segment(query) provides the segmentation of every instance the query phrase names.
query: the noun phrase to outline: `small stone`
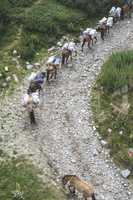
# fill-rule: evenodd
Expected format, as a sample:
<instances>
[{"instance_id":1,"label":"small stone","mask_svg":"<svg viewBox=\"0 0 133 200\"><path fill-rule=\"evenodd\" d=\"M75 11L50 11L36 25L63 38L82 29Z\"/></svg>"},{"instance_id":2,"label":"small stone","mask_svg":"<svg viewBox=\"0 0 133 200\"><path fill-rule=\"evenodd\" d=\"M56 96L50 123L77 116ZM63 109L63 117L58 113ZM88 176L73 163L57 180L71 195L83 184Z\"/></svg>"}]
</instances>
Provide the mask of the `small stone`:
<instances>
[{"instance_id":1,"label":"small stone","mask_svg":"<svg viewBox=\"0 0 133 200\"><path fill-rule=\"evenodd\" d=\"M98 155L98 152L95 148L93 151L93 155L96 156Z\"/></svg>"},{"instance_id":2,"label":"small stone","mask_svg":"<svg viewBox=\"0 0 133 200\"><path fill-rule=\"evenodd\" d=\"M19 82L18 78L16 74L13 74L14 81L17 83Z\"/></svg>"},{"instance_id":3,"label":"small stone","mask_svg":"<svg viewBox=\"0 0 133 200\"><path fill-rule=\"evenodd\" d=\"M7 72L9 71L9 70L7 66L5 68L6 73Z\"/></svg>"},{"instance_id":4,"label":"small stone","mask_svg":"<svg viewBox=\"0 0 133 200\"><path fill-rule=\"evenodd\" d=\"M119 133L119 135L123 135L123 131L121 130Z\"/></svg>"},{"instance_id":5,"label":"small stone","mask_svg":"<svg viewBox=\"0 0 133 200\"><path fill-rule=\"evenodd\" d=\"M5 88L7 85L7 83L5 82L1 85Z\"/></svg>"},{"instance_id":6,"label":"small stone","mask_svg":"<svg viewBox=\"0 0 133 200\"><path fill-rule=\"evenodd\" d=\"M111 133L112 131L112 129L108 128L108 133Z\"/></svg>"},{"instance_id":7,"label":"small stone","mask_svg":"<svg viewBox=\"0 0 133 200\"><path fill-rule=\"evenodd\" d=\"M31 64L27 61L26 64L27 65Z\"/></svg>"},{"instance_id":8,"label":"small stone","mask_svg":"<svg viewBox=\"0 0 133 200\"><path fill-rule=\"evenodd\" d=\"M128 169L121 171L121 174L123 178L128 178L131 173L132 172Z\"/></svg>"},{"instance_id":9,"label":"small stone","mask_svg":"<svg viewBox=\"0 0 133 200\"><path fill-rule=\"evenodd\" d=\"M11 78L9 75L6 79L7 83L8 82L12 79Z\"/></svg>"},{"instance_id":10,"label":"small stone","mask_svg":"<svg viewBox=\"0 0 133 200\"><path fill-rule=\"evenodd\" d=\"M34 66L36 67L40 67L42 65L39 63L35 63Z\"/></svg>"},{"instance_id":11,"label":"small stone","mask_svg":"<svg viewBox=\"0 0 133 200\"><path fill-rule=\"evenodd\" d=\"M16 55L17 54L17 50L13 50L13 55Z\"/></svg>"},{"instance_id":12,"label":"small stone","mask_svg":"<svg viewBox=\"0 0 133 200\"><path fill-rule=\"evenodd\" d=\"M96 131L96 127L94 125L93 127L93 131Z\"/></svg>"},{"instance_id":13,"label":"small stone","mask_svg":"<svg viewBox=\"0 0 133 200\"><path fill-rule=\"evenodd\" d=\"M33 68L33 65L31 64L27 64L26 67L28 70Z\"/></svg>"},{"instance_id":14,"label":"small stone","mask_svg":"<svg viewBox=\"0 0 133 200\"><path fill-rule=\"evenodd\" d=\"M104 147L108 144L105 140L101 140L101 145Z\"/></svg>"}]
</instances>

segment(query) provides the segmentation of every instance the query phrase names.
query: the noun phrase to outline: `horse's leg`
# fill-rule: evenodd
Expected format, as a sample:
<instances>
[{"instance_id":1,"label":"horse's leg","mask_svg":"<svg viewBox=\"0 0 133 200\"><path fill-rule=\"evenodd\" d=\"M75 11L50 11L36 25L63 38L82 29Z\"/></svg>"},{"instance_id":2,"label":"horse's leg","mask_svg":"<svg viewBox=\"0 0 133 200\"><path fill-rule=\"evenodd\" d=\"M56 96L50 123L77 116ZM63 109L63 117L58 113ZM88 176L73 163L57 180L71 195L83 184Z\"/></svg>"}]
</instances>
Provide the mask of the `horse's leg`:
<instances>
[{"instance_id":1,"label":"horse's leg","mask_svg":"<svg viewBox=\"0 0 133 200\"><path fill-rule=\"evenodd\" d=\"M33 109L32 109L29 114L30 116L30 120L31 124L36 124L35 116L34 111Z\"/></svg>"},{"instance_id":2,"label":"horse's leg","mask_svg":"<svg viewBox=\"0 0 133 200\"><path fill-rule=\"evenodd\" d=\"M66 55L66 64L68 64L69 55L70 54Z\"/></svg>"},{"instance_id":3,"label":"horse's leg","mask_svg":"<svg viewBox=\"0 0 133 200\"><path fill-rule=\"evenodd\" d=\"M88 42L88 48L91 49L90 45L91 43L91 38Z\"/></svg>"},{"instance_id":4,"label":"horse's leg","mask_svg":"<svg viewBox=\"0 0 133 200\"><path fill-rule=\"evenodd\" d=\"M110 33L110 29L108 25L107 29L108 31L108 35Z\"/></svg>"},{"instance_id":5,"label":"horse's leg","mask_svg":"<svg viewBox=\"0 0 133 200\"><path fill-rule=\"evenodd\" d=\"M87 200L88 198L88 193L87 195L84 191L83 194L84 200Z\"/></svg>"},{"instance_id":6,"label":"horse's leg","mask_svg":"<svg viewBox=\"0 0 133 200\"><path fill-rule=\"evenodd\" d=\"M63 52L62 57L62 65L64 65L65 61L65 54Z\"/></svg>"},{"instance_id":7,"label":"horse's leg","mask_svg":"<svg viewBox=\"0 0 133 200\"><path fill-rule=\"evenodd\" d=\"M49 82L49 70L47 68L47 82Z\"/></svg>"},{"instance_id":8,"label":"horse's leg","mask_svg":"<svg viewBox=\"0 0 133 200\"><path fill-rule=\"evenodd\" d=\"M68 187L71 194L75 195L75 191L76 193L75 188L75 187L70 185Z\"/></svg>"},{"instance_id":9,"label":"horse's leg","mask_svg":"<svg viewBox=\"0 0 133 200\"><path fill-rule=\"evenodd\" d=\"M70 52L70 56L71 62L72 64L72 52Z\"/></svg>"},{"instance_id":10,"label":"horse's leg","mask_svg":"<svg viewBox=\"0 0 133 200\"><path fill-rule=\"evenodd\" d=\"M105 31L101 30L101 38L104 42L104 32Z\"/></svg>"},{"instance_id":11,"label":"horse's leg","mask_svg":"<svg viewBox=\"0 0 133 200\"><path fill-rule=\"evenodd\" d=\"M82 45L82 51L83 53L83 48L86 42L86 39L84 39Z\"/></svg>"},{"instance_id":12,"label":"horse's leg","mask_svg":"<svg viewBox=\"0 0 133 200\"><path fill-rule=\"evenodd\" d=\"M54 70L52 70L50 74L50 79L52 79L54 75Z\"/></svg>"},{"instance_id":13,"label":"horse's leg","mask_svg":"<svg viewBox=\"0 0 133 200\"><path fill-rule=\"evenodd\" d=\"M57 72L57 67L55 65L55 72L54 77L56 80Z\"/></svg>"},{"instance_id":14,"label":"horse's leg","mask_svg":"<svg viewBox=\"0 0 133 200\"><path fill-rule=\"evenodd\" d=\"M92 200L96 200L95 195L93 192L92 196Z\"/></svg>"},{"instance_id":15,"label":"horse's leg","mask_svg":"<svg viewBox=\"0 0 133 200\"><path fill-rule=\"evenodd\" d=\"M93 38L91 36L92 45L93 47L94 43Z\"/></svg>"},{"instance_id":16,"label":"horse's leg","mask_svg":"<svg viewBox=\"0 0 133 200\"><path fill-rule=\"evenodd\" d=\"M95 39L95 43L97 43L97 41L98 41L96 36L93 38Z\"/></svg>"}]
</instances>

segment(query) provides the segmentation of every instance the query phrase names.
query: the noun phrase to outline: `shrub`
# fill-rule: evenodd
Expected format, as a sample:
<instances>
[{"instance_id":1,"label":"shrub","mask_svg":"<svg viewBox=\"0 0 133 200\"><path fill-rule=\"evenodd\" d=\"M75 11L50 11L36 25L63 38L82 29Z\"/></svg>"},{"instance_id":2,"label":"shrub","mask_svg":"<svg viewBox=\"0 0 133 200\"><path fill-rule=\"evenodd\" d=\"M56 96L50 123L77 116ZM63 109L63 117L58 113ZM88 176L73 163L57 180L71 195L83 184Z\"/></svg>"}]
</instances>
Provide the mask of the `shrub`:
<instances>
[{"instance_id":1,"label":"shrub","mask_svg":"<svg viewBox=\"0 0 133 200\"><path fill-rule=\"evenodd\" d=\"M126 51L128 52L124 52L113 54L108 61L104 64L102 72L100 77L99 80L100 85L107 91L110 92L112 92L116 90L121 88L126 85L129 85L129 83L132 77L133 73L132 67L133 65L133 51Z\"/></svg>"},{"instance_id":2,"label":"shrub","mask_svg":"<svg viewBox=\"0 0 133 200\"><path fill-rule=\"evenodd\" d=\"M11 5L17 7L15 6L22 7L26 7L32 4L35 0L7 0L9 1Z\"/></svg>"}]
</instances>

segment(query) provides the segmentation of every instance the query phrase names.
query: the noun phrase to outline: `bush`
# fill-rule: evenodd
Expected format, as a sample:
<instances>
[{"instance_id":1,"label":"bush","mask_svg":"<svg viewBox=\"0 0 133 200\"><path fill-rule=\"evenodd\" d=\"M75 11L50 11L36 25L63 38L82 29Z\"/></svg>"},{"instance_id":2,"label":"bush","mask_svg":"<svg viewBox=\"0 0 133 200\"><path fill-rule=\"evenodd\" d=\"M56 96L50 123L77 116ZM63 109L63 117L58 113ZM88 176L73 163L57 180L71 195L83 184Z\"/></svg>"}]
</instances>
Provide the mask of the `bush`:
<instances>
[{"instance_id":1,"label":"bush","mask_svg":"<svg viewBox=\"0 0 133 200\"><path fill-rule=\"evenodd\" d=\"M110 153L113 157L115 162L121 166L127 168L132 169L133 163L133 157L129 156L129 149L133 147L133 125L132 121L133 117L133 94L131 88L133 85L133 51L124 51L126 52L121 52L113 54L109 59L103 66L102 71L96 82L96 86L93 90L92 105L93 112L96 124L98 128L99 133L106 139L108 143L108 147L110 148ZM124 95L120 92L113 93L116 90L126 85L128 85L129 89ZM102 86L104 90L100 90ZM122 110L124 106L126 109ZM133 173L131 175L133 178ZM110 133L109 128L111 131Z\"/></svg>"},{"instance_id":2,"label":"bush","mask_svg":"<svg viewBox=\"0 0 133 200\"><path fill-rule=\"evenodd\" d=\"M102 72L100 77L99 80L100 85L101 85L104 89L105 90L109 92L113 92L118 89L121 89L123 86L128 85L131 79L132 76L133 78L133 72L132 68L133 64L133 51L126 51L128 52L124 52L113 54L108 61L104 64Z\"/></svg>"},{"instance_id":3,"label":"bush","mask_svg":"<svg viewBox=\"0 0 133 200\"><path fill-rule=\"evenodd\" d=\"M22 7L26 7L30 5L35 1L37 0L7 0L9 1L11 5L17 7L15 6Z\"/></svg>"}]
</instances>

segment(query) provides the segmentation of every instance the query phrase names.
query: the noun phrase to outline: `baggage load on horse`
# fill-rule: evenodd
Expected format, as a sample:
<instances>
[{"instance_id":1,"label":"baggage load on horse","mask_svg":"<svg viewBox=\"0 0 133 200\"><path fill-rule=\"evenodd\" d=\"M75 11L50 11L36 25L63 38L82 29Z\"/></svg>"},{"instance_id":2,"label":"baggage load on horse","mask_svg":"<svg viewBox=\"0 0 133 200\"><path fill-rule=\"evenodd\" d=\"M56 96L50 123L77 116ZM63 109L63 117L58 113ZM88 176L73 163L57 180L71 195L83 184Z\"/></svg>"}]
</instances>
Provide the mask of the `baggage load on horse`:
<instances>
[{"instance_id":1,"label":"baggage load on horse","mask_svg":"<svg viewBox=\"0 0 133 200\"><path fill-rule=\"evenodd\" d=\"M61 57L59 56L55 56L55 58L53 62L53 64L59 66L61 63Z\"/></svg>"},{"instance_id":2,"label":"baggage load on horse","mask_svg":"<svg viewBox=\"0 0 133 200\"><path fill-rule=\"evenodd\" d=\"M73 52L77 51L76 50L76 44L74 42L70 42L68 45L68 50L72 51Z\"/></svg>"},{"instance_id":3,"label":"baggage load on horse","mask_svg":"<svg viewBox=\"0 0 133 200\"><path fill-rule=\"evenodd\" d=\"M68 49L69 43L68 42L64 44L62 48L62 50L67 49Z\"/></svg>"},{"instance_id":4,"label":"baggage load on horse","mask_svg":"<svg viewBox=\"0 0 133 200\"><path fill-rule=\"evenodd\" d=\"M36 93L26 94L24 94L22 100L22 104L25 108L26 106L27 108L28 104L34 104L36 106L40 104L40 101L38 92L34 92Z\"/></svg>"},{"instance_id":5,"label":"baggage load on horse","mask_svg":"<svg viewBox=\"0 0 133 200\"><path fill-rule=\"evenodd\" d=\"M39 105L40 103L39 93L37 92L33 93L32 94L32 100L35 105Z\"/></svg>"},{"instance_id":6,"label":"baggage load on horse","mask_svg":"<svg viewBox=\"0 0 133 200\"><path fill-rule=\"evenodd\" d=\"M105 17L103 17L99 22L100 25L108 23L107 22L107 18Z\"/></svg>"},{"instance_id":7,"label":"baggage load on horse","mask_svg":"<svg viewBox=\"0 0 133 200\"><path fill-rule=\"evenodd\" d=\"M27 91L28 91L28 94L35 93L33 92L39 91L39 94L41 90L42 92L44 81L45 83L46 73L47 72L39 72L37 73L32 73L30 76L29 80L30 82L29 87Z\"/></svg>"},{"instance_id":8,"label":"baggage load on horse","mask_svg":"<svg viewBox=\"0 0 133 200\"><path fill-rule=\"evenodd\" d=\"M55 58L55 56L50 56L52 57L49 57L47 62L46 63L46 64L50 64L53 63L53 62Z\"/></svg>"},{"instance_id":9,"label":"baggage load on horse","mask_svg":"<svg viewBox=\"0 0 133 200\"><path fill-rule=\"evenodd\" d=\"M113 17L108 17L107 20L107 26L112 27L113 25Z\"/></svg>"},{"instance_id":10,"label":"baggage load on horse","mask_svg":"<svg viewBox=\"0 0 133 200\"><path fill-rule=\"evenodd\" d=\"M46 76L46 72L40 72L38 73L37 73L34 79L34 81L41 85L42 84L43 84Z\"/></svg>"},{"instance_id":11,"label":"baggage load on horse","mask_svg":"<svg viewBox=\"0 0 133 200\"><path fill-rule=\"evenodd\" d=\"M97 32L96 29L91 29L90 32L90 34L93 38L97 36Z\"/></svg>"},{"instance_id":12,"label":"baggage load on horse","mask_svg":"<svg viewBox=\"0 0 133 200\"><path fill-rule=\"evenodd\" d=\"M51 65L58 65L56 66L60 65L61 61L61 60L60 56L56 55L49 57L48 61L45 63L50 66Z\"/></svg>"},{"instance_id":13,"label":"baggage load on horse","mask_svg":"<svg viewBox=\"0 0 133 200\"><path fill-rule=\"evenodd\" d=\"M114 17L115 17L116 13L116 7L113 6L109 12L109 16Z\"/></svg>"},{"instance_id":14,"label":"baggage load on horse","mask_svg":"<svg viewBox=\"0 0 133 200\"><path fill-rule=\"evenodd\" d=\"M84 31L83 32L83 36L88 36L90 31L90 28L88 31L88 29Z\"/></svg>"},{"instance_id":15,"label":"baggage load on horse","mask_svg":"<svg viewBox=\"0 0 133 200\"><path fill-rule=\"evenodd\" d=\"M116 17L120 18L121 17L121 13L122 9L119 7L117 7L116 10L116 15L115 13Z\"/></svg>"}]
</instances>

